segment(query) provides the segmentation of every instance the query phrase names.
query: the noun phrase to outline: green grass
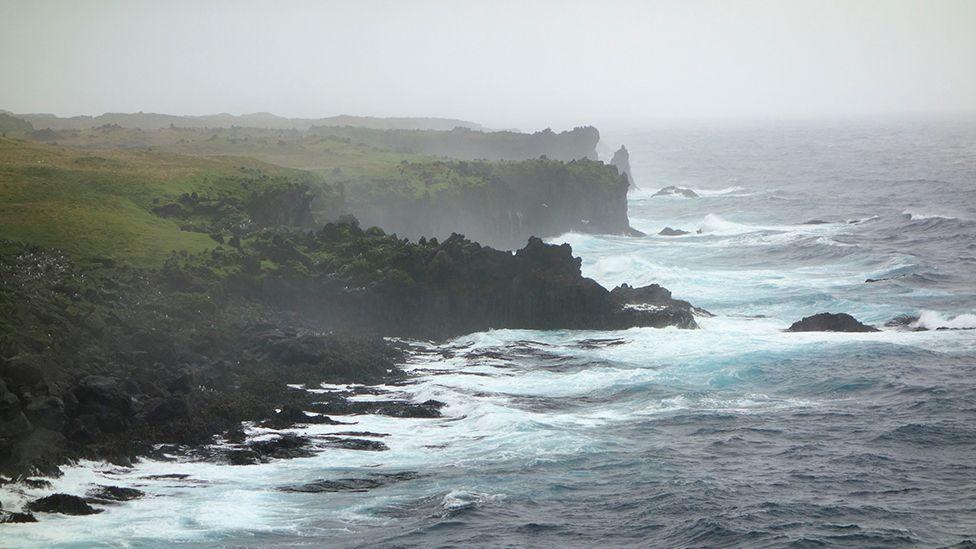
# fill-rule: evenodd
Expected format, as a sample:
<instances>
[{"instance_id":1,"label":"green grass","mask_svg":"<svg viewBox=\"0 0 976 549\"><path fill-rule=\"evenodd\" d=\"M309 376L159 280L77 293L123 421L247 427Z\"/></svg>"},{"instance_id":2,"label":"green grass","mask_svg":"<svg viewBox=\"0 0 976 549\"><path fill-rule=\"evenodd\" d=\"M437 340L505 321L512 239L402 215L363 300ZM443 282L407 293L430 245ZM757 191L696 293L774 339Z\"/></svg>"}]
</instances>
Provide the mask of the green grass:
<instances>
[{"instance_id":1,"label":"green grass","mask_svg":"<svg viewBox=\"0 0 976 549\"><path fill-rule=\"evenodd\" d=\"M159 217L152 212L153 206L174 200L184 193L243 197L276 175L295 180L308 179L309 174L269 165L250 159L225 157L205 158L149 151L103 150L96 151L76 149L0 137L0 237L62 250L77 256L107 258L137 265L159 265L171 251L199 252L218 246L207 234L182 231L176 221Z\"/></svg>"}]
</instances>

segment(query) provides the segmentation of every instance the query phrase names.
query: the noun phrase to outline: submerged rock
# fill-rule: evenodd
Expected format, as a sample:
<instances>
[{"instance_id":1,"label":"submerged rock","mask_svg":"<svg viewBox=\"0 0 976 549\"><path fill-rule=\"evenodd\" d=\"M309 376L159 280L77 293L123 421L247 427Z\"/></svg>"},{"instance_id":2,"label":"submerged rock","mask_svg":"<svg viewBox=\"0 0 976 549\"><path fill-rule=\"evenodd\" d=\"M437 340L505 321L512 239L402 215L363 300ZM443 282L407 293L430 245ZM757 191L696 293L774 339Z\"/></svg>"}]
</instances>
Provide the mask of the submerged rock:
<instances>
[{"instance_id":1,"label":"submerged rock","mask_svg":"<svg viewBox=\"0 0 976 549\"><path fill-rule=\"evenodd\" d=\"M674 229L668 226L661 230L658 234L662 236L680 236L690 234L690 232L678 229Z\"/></svg>"},{"instance_id":2,"label":"submerged rock","mask_svg":"<svg viewBox=\"0 0 976 549\"><path fill-rule=\"evenodd\" d=\"M88 515L102 512L102 510L93 508L82 498L77 496L61 493L57 493L34 501L27 505L27 509L34 512L55 513L71 515Z\"/></svg>"},{"instance_id":3,"label":"submerged rock","mask_svg":"<svg viewBox=\"0 0 976 549\"><path fill-rule=\"evenodd\" d=\"M699 195L691 189L676 187L678 186L668 186L661 189L651 196L653 197L662 196L676 196L688 198L699 198Z\"/></svg>"},{"instance_id":4,"label":"submerged rock","mask_svg":"<svg viewBox=\"0 0 976 549\"><path fill-rule=\"evenodd\" d=\"M875 332L879 331L878 329L860 322L849 314L843 313L821 313L804 318L792 324L786 331L791 332L812 332L817 331L840 332Z\"/></svg>"},{"instance_id":5,"label":"submerged rock","mask_svg":"<svg viewBox=\"0 0 976 549\"><path fill-rule=\"evenodd\" d=\"M405 472L390 474L377 474L362 478L322 479L303 484L285 486L278 489L281 491L289 492L312 493L345 492L364 492L387 484L419 478L421 476L414 472Z\"/></svg>"},{"instance_id":6,"label":"submerged rock","mask_svg":"<svg viewBox=\"0 0 976 549\"><path fill-rule=\"evenodd\" d=\"M388 446L382 442L373 440L351 438L329 437L325 437L326 445L333 448L364 451L385 451L390 450Z\"/></svg>"}]
</instances>

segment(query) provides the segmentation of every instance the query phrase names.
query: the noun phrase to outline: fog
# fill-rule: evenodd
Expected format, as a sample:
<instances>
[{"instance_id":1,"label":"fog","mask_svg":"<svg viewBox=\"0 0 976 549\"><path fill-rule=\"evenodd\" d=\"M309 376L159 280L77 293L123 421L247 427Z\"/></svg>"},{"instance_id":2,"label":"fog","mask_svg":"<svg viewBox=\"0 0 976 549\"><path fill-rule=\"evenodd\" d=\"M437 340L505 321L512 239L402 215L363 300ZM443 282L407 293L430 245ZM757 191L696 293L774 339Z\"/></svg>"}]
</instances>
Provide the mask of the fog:
<instances>
[{"instance_id":1,"label":"fog","mask_svg":"<svg viewBox=\"0 0 976 549\"><path fill-rule=\"evenodd\" d=\"M5 0L0 4L0 108L18 112L51 112L62 115L139 111L184 114L271 112L286 116L316 117L340 114L457 117L496 127L564 127L579 123L626 122L662 118L793 117L976 112L976 1L842 1L474 2L405 1L293 2L65 2Z\"/></svg>"}]
</instances>

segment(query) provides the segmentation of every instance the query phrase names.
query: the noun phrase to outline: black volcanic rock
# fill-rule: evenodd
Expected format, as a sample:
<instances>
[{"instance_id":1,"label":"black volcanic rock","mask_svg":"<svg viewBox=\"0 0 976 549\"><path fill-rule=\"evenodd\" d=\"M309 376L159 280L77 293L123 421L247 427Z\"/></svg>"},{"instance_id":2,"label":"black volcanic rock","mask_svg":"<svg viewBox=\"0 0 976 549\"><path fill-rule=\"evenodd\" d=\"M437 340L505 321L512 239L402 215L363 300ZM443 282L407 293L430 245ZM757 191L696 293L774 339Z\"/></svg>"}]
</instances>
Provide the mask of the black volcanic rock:
<instances>
[{"instance_id":1,"label":"black volcanic rock","mask_svg":"<svg viewBox=\"0 0 976 549\"><path fill-rule=\"evenodd\" d=\"M818 331L839 332L877 332L879 330L871 326L863 324L850 315L845 313L822 313L806 317L792 324L787 330L789 332L814 332Z\"/></svg>"},{"instance_id":2,"label":"black volcanic rock","mask_svg":"<svg viewBox=\"0 0 976 549\"><path fill-rule=\"evenodd\" d=\"M687 198L699 198L699 195L690 189L677 187L678 186L668 186L661 189L651 196L653 197L662 196L662 197L669 196L679 196Z\"/></svg>"},{"instance_id":3,"label":"black volcanic rock","mask_svg":"<svg viewBox=\"0 0 976 549\"><path fill-rule=\"evenodd\" d=\"M680 236L690 234L688 231L678 229L674 229L668 226L661 230L658 234L662 236Z\"/></svg>"},{"instance_id":4,"label":"black volcanic rock","mask_svg":"<svg viewBox=\"0 0 976 549\"><path fill-rule=\"evenodd\" d=\"M127 501L143 497L145 493L138 489L114 486L105 486L101 485L88 491L86 495L97 500L103 500L115 502Z\"/></svg>"},{"instance_id":5,"label":"black volcanic rock","mask_svg":"<svg viewBox=\"0 0 976 549\"><path fill-rule=\"evenodd\" d=\"M31 502L27 505L27 509L34 512L55 513L71 515L87 515L101 513L101 509L96 509L90 506L82 497L61 493L57 493Z\"/></svg>"},{"instance_id":6,"label":"black volcanic rock","mask_svg":"<svg viewBox=\"0 0 976 549\"><path fill-rule=\"evenodd\" d=\"M348 219L311 232L288 229L260 229L242 238L240 248L221 248L201 254L173 254L161 268L128 268L109 263L80 262L56 252L0 239L0 332L9 335L0 339L0 475L19 478L37 474L57 474L59 464L78 459L102 459L126 466L132 457L152 454L159 443L173 444L170 454L243 464L310 455L326 446L381 451L385 445L360 439L250 441L238 430L243 422L258 422L277 429L305 423L332 423L331 414L375 413L396 417L437 418L443 403L394 400L353 401L289 389L288 384L353 383L389 383L403 378L401 345L384 337L440 339L495 328L532 329L624 329L632 327L698 327L694 315L703 313L659 286L609 290L581 274L581 261L567 244L552 245L534 237L515 253L488 248L456 234L444 240L409 241ZM229 448L205 452L217 433L228 433ZM320 412L326 416L307 416L303 411Z\"/></svg>"},{"instance_id":7,"label":"black volcanic rock","mask_svg":"<svg viewBox=\"0 0 976 549\"><path fill-rule=\"evenodd\" d=\"M9 523L31 523L38 522L32 513L25 513L0 510L0 524Z\"/></svg>"}]
</instances>

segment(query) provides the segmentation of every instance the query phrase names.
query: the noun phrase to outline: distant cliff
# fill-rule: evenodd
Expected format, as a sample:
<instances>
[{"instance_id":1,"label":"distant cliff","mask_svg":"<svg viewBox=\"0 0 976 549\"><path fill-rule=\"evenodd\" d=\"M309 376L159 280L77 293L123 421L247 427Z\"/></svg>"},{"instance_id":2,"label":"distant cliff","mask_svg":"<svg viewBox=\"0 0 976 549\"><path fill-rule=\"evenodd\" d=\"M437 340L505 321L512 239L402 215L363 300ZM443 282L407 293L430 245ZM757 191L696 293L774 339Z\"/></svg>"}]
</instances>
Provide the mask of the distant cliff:
<instances>
[{"instance_id":1,"label":"distant cliff","mask_svg":"<svg viewBox=\"0 0 976 549\"><path fill-rule=\"evenodd\" d=\"M463 233L470 239L503 249L512 249L523 246L529 236L548 237L570 232L624 234L635 234L627 218L627 180L613 168L599 161L583 160L564 162L548 159L537 159L518 162L455 161L426 164L404 164L397 180L380 179L345 187L346 206L366 225L380 226L387 231L411 238L428 237L445 237L455 232Z\"/></svg>"},{"instance_id":2,"label":"distant cliff","mask_svg":"<svg viewBox=\"0 0 976 549\"><path fill-rule=\"evenodd\" d=\"M21 118L13 116L8 113L0 111L0 134L21 134L33 131L33 126L27 121Z\"/></svg>"},{"instance_id":3,"label":"distant cliff","mask_svg":"<svg viewBox=\"0 0 976 549\"><path fill-rule=\"evenodd\" d=\"M235 127L273 129L289 129L306 130L313 126L349 126L380 129L449 130L457 127L481 129L481 124L458 119L406 117L388 118L343 115L324 118L287 118L264 112L240 115L220 114L196 116L174 115L138 112L134 113L107 113L96 116L59 117L55 115L43 113L19 114L15 116L31 123L35 129L68 130L89 129L111 124L124 128L150 130L167 128L171 126L183 128L226 128Z\"/></svg>"},{"instance_id":4,"label":"distant cliff","mask_svg":"<svg viewBox=\"0 0 976 549\"><path fill-rule=\"evenodd\" d=\"M493 132L475 131L461 127L448 131L398 130L375 130L366 128L346 126L315 126L308 131L317 136L344 138L356 142L400 153L441 156L464 160L524 160L545 156L551 159L568 161L584 158L597 160L596 146L600 139L599 131L591 126L577 127L572 130L557 133L549 129L530 134L507 131Z\"/></svg>"}]
</instances>

